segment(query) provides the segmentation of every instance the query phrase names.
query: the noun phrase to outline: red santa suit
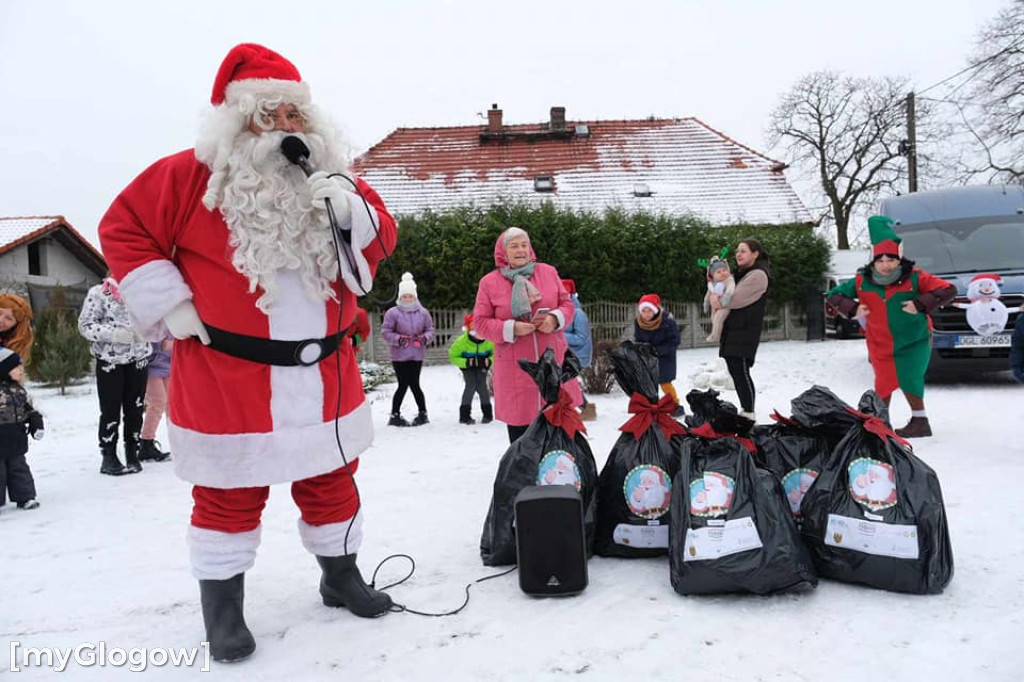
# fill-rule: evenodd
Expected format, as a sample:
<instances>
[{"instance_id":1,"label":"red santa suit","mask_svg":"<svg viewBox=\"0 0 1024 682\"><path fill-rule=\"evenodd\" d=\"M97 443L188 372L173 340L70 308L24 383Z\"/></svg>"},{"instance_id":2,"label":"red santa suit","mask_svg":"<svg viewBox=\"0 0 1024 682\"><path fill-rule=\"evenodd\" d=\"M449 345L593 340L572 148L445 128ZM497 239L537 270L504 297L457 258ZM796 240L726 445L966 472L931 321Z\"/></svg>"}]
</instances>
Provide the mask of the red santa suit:
<instances>
[{"instance_id":1,"label":"red santa suit","mask_svg":"<svg viewBox=\"0 0 1024 682\"><path fill-rule=\"evenodd\" d=\"M372 442L372 421L351 343L339 343L338 351L312 366L274 366L233 357L207 346L194 337L175 342L169 392L168 433L178 476L196 485L190 540L193 572L198 579L224 579L252 567L259 542L261 513L270 484L293 481L293 496L303 512L299 526L304 546L313 554L331 556L357 552L361 541L360 517L355 517L358 501L351 478L361 454ZM209 210L201 203L211 172L189 149L156 162L122 191L100 223L99 233L107 263L122 283L122 291L139 332L152 338L163 334L162 319L181 302L191 299L204 324L238 334L287 341L323 338L352 326L357 308L354 294L339 278L330 285L338 300L316 300L305 291L296 271L277 270L275 296L267 315L255 305L263 290L249 291L249 281L232 265L229 230L219 210ZM368 213L355 193L350 198L353 244L361 273L342 272L367 287L379 261L395 247L397 227L377 193L361 180L356 183L374 213ZM350 465L345 468L338 440Z\"/></svg>"},{"instance_id":2,"label":"red santa suit","mask_svg":"<svg viewBox=\"0 0 1024 682\"><path fill-rule=\"evenodd\" d=\"M169 392L169 436L179 477L207 487L237 488L300 480L342 467L335 436L335 415L347 459L351 462L372 443L372 424L351 344L339 344L339 350L314 366L279 367L227 356L192 337L175 344ZM229 231L219 211L208 211L201 202L211 172L189 149L154 163L122 192L101 221L99 232L105 258L120 285L140 334L153 336L167 312L190 297L204 323L237 334L288 341L324 338L353 324L356 312L355 295L337 281L331 285L340 302L314 300L304 291L295 271L281 270L277 273L278 290L268 316L255 306L262 290L250 293L248 281L230 262ZM377 193L359 179L358 185L373 210L380 236L377 240L369 216L358 197L352 194L353 234L367 236L361 252L372 271L396 242L396 226Z\"/></svg>"}]
</instances>

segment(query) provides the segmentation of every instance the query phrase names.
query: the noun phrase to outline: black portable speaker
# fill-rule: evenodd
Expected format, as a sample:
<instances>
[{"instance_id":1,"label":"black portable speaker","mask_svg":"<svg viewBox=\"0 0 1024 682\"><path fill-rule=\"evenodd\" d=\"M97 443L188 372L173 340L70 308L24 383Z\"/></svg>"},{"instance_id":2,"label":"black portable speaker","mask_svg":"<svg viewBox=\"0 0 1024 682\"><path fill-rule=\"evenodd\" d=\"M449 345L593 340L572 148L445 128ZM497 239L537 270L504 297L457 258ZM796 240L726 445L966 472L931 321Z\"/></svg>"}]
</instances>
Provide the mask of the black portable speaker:
<instances>
[{"instance_id":1,"label":"black portable speaker","mask_svg":"<svg viewBox=\"0 0 1024 682\"><path fill-rule=\"evenodd\" d=\"M588 584L582 497L572 486L562 485L531 486L521 489L514 502L517 556L520 588L526 593L535 596L566 596L581 593Z\"/></svg>"}]
</instances>

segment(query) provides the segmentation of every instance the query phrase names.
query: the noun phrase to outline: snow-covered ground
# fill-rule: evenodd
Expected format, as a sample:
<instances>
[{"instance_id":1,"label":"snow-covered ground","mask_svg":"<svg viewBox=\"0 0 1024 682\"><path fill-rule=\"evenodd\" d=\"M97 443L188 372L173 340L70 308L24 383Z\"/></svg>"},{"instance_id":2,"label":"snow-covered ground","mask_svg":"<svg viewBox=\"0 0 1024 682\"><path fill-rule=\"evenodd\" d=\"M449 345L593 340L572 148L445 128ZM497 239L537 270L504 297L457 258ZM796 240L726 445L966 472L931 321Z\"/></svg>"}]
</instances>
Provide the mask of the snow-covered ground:
<instances>
[{"instance_id":1,"label":"snow-covered ground","mask_svg":"<svg viewBox=\"0 0 1024 682\"><path fill-rule=\"evenodd\" d=\"M224 680L619 680L1020 680L1024 675L1024 437L1024 388L998 376L930 387L926 397L935 437L916 442L916 451L938 471L943 484L956 562L954 581L941 596L909 596L822 580L816 590L796 595L681 597L670 588L667 559L591 559L589 589L573 598L537 599L522 594L515 573L473 586L469 607L448 619L395 614L369 621L321 605L317 591L319 568L302 547L296 529L297 513L286 486L275 486L263 518L263 540L257 564L247 576L246 615L259 647L249 662L214 666L214 674ZM28 647L74 647L85 642L123 648L194 647L204 637L197 587L189 572L185 536L191 502L188 485L174 477L171 463L149 464L141 474L117 478L101 476L94 435L97 413L94 384L82 384L63 397L37 387L33 397L47 418L47 435L29 452L42 506L36 511L0 510L3 578L0 594L0 638ZM391 591L396 601L421 611L448 611L462 603L465 584L498 571L481 566L477 550L496 466L508 442L503 424L464 426L456 423L462 382L454 367L429 367L422 374L432 422L420 428L385 428L393 383L370 394L378 430L374 447L362 456L358 478L366 508L366 538L358 559L366 577L390 553L410 554L418 562L414 578ZM762 345L753 375L758 387L758 415L763 422L774 407L789 415L789 399L818 382L853 404L872 381L862 341L820 343L782 342ZM627 416L624 395L593 396L600 418L589 425L592 448L600 468ZM72 662L62 675L70 679L121 679L132 673L125 667L83 667ZM690 372L715 355L713 349L680 351L678 389L685 394ZM1 662L3 679L40 679L54 672L32 667L10 674L10 660ZM145 670L153 678L189 679L202 673L165 666ZM404 576L407 564L397 559L383 567L378 585ZM897 426L910 417L904 400L895 398L892 417Z\"/></svg>"}]
</instances>

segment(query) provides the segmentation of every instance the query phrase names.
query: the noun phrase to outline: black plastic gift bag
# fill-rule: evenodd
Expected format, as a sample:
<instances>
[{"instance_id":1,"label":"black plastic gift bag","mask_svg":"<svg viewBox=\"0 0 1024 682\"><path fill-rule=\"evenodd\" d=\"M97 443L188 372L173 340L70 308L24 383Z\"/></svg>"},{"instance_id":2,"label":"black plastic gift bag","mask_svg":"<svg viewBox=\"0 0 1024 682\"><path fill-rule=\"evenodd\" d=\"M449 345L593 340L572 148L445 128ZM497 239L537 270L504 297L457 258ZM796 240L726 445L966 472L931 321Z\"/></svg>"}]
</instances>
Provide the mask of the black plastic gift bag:
<instances>
[{"instance_id":1,"label":"black plastic gift bag","mask_svg":"<svg viewBox=\"0 0 1024 682\"><path fill-rule=\"evenodd\" d=\"M940 593L953 577L953 557L940 484L936 473L913 453L909 443L895 434L884 419L884 404L872 390L860 401L859 410L848 409L847 414L856 422L825 463L819 476L804 498L802 536L821 575L845 582L858 583L893 591L923 594Z\"/></svg>"},{"instance_id":2,"label":"black plastic gift bag","mask_svg":"<svg viewBox=\"0 0 1024 682\"><path fill-rule=\"evenodd\" d=\"M791 512L798 527L802 524L802 499L820 474L822 462L829 452L827 439L821 434L806 428L794 420L786 418L776 411L770 417L776 422L771 425L757 425L751 431L751 438L757 447L755 458L757 465L772 472L780 481Z\"/></svg>"},{"instance_id":3,"label":"black plastic gift bag","mask_svg":"<svg viewBox=\"0 0 1024 682\"><path fill-rule=\"evenodd\" d=\"M824 438L826 442L826 450L830 453L835 447L859 421L850 414L851 406L837 396L826 387L815 385L798 396L791 401L791 418L806 429ZM888 419L887 411L875 413L885 421ZM880 407L885 410L883 403Z\"/></svg>"},{"instance_id":4,"label":"black plastic gift bag","mask_svg":"<svg viewBox=\"0 0 1024 682\"><path fill-rule=\"evenodd\" d=\"M597 468L585 435L585 428L567 392L561 386L579 374L579 361L567 350L561 367L554 359L554 353L549 347L538 362L519 361L521 368L529 373L537 384L547 405L528 427L527 431L508 448L500 461L494 483L491 503L484 523L480 550L483 563L489 566L516 564L516 541L514 523L514 500L523 487L535 485L572 485L580 494L583 501L587 554L591 555L596 522Z\"/></svg>"},{"instance_id":5,"label":"black plastic gift bag","mask_svg":"<svg viewBox=\"0 0 1024 682\"><path fill-rule=\"evenodd\" d=\"M763 594L803 587L813 587L817 582L811 561L803 545L778 481L770 472L756 467L749 447L733 437L692 437L683 440L680 469L673 483L669 553L671 583L676 592L686 595L744 592ZM699 428L711 435L710 424Z\"/></svg>"},{"instance_id":6,"label":"black plastic gift bag","mask_svg":"<svg viewBox=\"0 0 1024 682\"><path fill-rule=\"evenodd\" d=\"M685 417L685 424L692 429L708 424L713 431L720 434L735 434L746 438L754 425L754 421L739 414L737 408L731 403L720 399L718 391L711 389L704 391L693 389L686 396L686 401L690 405L692 414Z\"/></svg>"},{"instance_id":7,"label":"black plastic gift bag","mask_svg":"<svg viewBox=\"0 0 1024 682\"><path fill-rule=\"evenodd\" d=\"M623 432L613 447L600 474L598 485L597 525L594 552L602 556L643 557L662 555L667 552L672 480L678 470L680 439L687 430L671 416L677 407L670 395L658 400L658 359L650 345L627 341L608 351L617 383L630 399L628 410L633 416L619 428Z\"/></svg>"}]
</instances>

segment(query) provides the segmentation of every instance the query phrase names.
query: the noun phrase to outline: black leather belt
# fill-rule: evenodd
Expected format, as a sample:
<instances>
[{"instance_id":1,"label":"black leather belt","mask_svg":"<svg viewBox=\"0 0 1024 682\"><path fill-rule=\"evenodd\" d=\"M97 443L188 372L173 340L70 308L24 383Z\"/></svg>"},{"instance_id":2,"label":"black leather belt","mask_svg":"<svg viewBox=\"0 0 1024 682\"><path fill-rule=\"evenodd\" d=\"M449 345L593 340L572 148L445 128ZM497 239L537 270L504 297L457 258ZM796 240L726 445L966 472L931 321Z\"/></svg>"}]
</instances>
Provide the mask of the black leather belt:
<instances>
[{"instance_id":1,"label":"black leather belt","mask_svg":"<svg viewBox=\"0 0 1024 682\"><path fill-rule=\"evenodd\" d=\"M262 338L225 331L204 323L211 339L210 348L238 358L264 364L279 366L313 366L336 352L347 330L319 339L309 339L294 341L288 341Z\"/></svg>"}]
</instances>

